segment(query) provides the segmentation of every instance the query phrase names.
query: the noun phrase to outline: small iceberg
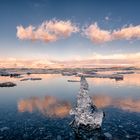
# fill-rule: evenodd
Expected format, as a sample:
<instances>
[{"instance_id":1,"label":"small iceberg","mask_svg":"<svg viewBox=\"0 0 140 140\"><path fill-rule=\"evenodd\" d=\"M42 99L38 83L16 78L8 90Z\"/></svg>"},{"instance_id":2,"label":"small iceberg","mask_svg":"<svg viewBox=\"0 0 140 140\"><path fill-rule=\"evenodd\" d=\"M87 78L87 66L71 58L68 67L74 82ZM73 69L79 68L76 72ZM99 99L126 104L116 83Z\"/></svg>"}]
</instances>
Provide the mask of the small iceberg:
<instances>
[{"instance_id":1,"label":"small iceberg","mask_svg":"<svg viewBox=\"0 0 140 140\"><path fill-rule=\"evenodd\" d=\"M21 81L25 81L32 80L30 81L42 80L42 78L26 78L19 80Z\"/></svg>"},{"instance_id":2,"label":"small iceberg","mask_svg":"<svg viewBox=\"0 0 140 140\"><path fill-rule=\"evenodd\" d=\"M101 128L103 117L104 119L104 112L101 110L97 109L97 108L93 103L91 98L88 94L89 90L88 84L84 76L81 76L80 84L80 88L79 93L77 97L77 106L74 110L73 108L70 112L70 115L74 115L74 120L70 123L70 127L71 126L75 128L87 128L88 130L93 129L91 130Z\"/></svg>"},{"instance_id":3,"label":"small iceberg","mask_svg":"<svg viewBox=\"0 0 140 140\"><path fill-rule=\"evenodd\" d=\"M66 80L69 82L81 82L78 80Z\"/></svg>"},{"instance_id":4,"label":"small iceberg","mask_svg":"<svg viewBox=\"0 0 140 140\"><path fill-rule=\"evenodd\" d=\"M16 86L16 84L11 82L3 82L5 83L0 83L0 87L12 87Z\"/></svg>"}]
</instances>

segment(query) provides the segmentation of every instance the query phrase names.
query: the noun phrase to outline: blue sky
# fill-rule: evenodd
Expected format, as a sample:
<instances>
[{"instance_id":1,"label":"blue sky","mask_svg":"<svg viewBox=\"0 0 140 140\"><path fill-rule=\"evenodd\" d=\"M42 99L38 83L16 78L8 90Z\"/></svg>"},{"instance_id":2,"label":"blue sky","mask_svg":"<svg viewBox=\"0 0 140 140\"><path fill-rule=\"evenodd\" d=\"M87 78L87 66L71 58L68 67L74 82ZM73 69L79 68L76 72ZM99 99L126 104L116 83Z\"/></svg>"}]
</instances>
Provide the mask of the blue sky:
<instances>
[{"instance_id":1,"label":"blue sky","mask_svg":"<svg viewBox=\"0 0 140 140\"><path fill-rule=\"evenodd\" d=\"M60 39L56 41L46 43L42 41L37 41L33 42L29 40L20 40L16 35L17 31L16 27L20 25L24 27L28 27L29 25L38 26L42 24L42 22L51 20L53 19L65 21L69 20L81 29L86 26L88 26L97 22L99 27L102 29L110 31L110 30L119 29L123 28L126 24L128 27L131 23L134 27L140 24L140 7L139 9L140 1L138 0L0 0L0 15L1 19L0 24L0 54L1 58L18 58L22 59L47 58L47 57L63 60L73 59L75 57L87 58L95 54L109 55L114 54L119 54L136 53L140 52L140 39L124 40L126 39L119 40L115 40L98 44L93 42L82 34L81 32L75 33L70 36L66 38Z\"/></svg>"}]
</instances>

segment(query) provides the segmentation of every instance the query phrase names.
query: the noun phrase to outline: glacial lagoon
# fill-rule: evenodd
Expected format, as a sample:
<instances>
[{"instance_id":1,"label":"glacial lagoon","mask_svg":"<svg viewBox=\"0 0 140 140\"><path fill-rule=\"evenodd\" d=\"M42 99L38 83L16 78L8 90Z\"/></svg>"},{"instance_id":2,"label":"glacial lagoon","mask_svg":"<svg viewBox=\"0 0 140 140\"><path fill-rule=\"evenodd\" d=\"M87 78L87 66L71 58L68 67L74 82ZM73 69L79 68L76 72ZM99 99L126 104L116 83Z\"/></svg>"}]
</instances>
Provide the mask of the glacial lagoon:
<instances>
[{"instance_id":1,"label":"glacial lagoon","mask_svg":"<svg viewBox=\"0 0 140 140\"><path fill-rule=\"evenodd\" d=\"M59 74L32 74L29 76L26 75L25 78L32 77L32 78L39 77L43 80L33 81L30 80L26 81L21 81L20 82L21 78L0 77L1 82L9 81L13 82L18 85L14 87L9 87L0 88L0 139L42 139L59 140L68 139L72 140L77 139L92 139L97 138L95 134L97 133L98 139L102 139L104 135L104 139L108 139L125 140L125 139L138 140L140 139L140 73L138 72L132 74L125 74L123 80L117 81L113 79L93 78L86 78L89 85L89 94L92 98L93 102L97 107L105 112L105 118L104 118L101 130L96 131L91 133L87 137L85 133L79 134L73 131L69 124L74 117L69 114L70 110L76 106L77 96L80 86L80 82L68 82L68 80L79 80L79 77L71 76L63 76Z\"/></svg>"}]
</instances>

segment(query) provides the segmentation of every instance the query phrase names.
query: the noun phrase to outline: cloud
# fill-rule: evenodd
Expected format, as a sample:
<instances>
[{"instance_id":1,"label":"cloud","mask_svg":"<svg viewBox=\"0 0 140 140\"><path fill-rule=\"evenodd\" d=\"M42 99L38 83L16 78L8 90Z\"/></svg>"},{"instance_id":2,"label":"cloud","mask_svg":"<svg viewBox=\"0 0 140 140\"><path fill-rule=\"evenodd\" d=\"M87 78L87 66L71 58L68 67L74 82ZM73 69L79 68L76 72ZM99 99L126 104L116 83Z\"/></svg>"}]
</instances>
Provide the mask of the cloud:
<instances>
[{"instance_id":1,"label":"cloud","mask_svg":"<svg viewBox=\"0 0 140 140\"><path fill-rule=\"evenodd\" d=\"M129 40L134 38L139 39L140 39L140 25L136 26L129 25L131 26L127 27L124 27L119 30L114 30L112 34L113 38L116 39L124 39Z\"/></svg>"},{"instance_id":2,"label":"cloud","mask_svg":"<svg viewBox=\"0 0 140 140\"><path fill-rule=\"evenodd\" d=\"M137 53L121 53L107 54L106 55L97 53L93 53L93 54L91 57L90 55L90 59L119 59L117 60L121 59L125 60L123 59L129 60L133 60L140 59L140 52L135 52Z\"/></svg>"},{"instance_id":3,"label":"cloud","mask_svg":"<svg viewBox=\"0 0 140 140\"><path fill-rule=\"evenodd\" d=\"M22 40L34 40L32 41L38 40L46 42L52 42L57 40L60 39L69 37L73 33L79 32L80 29L73 23L69 20L65 21L61 20L57 20L53 19L53 20L46 21L44 22L40 25L36 27L32 25L25 27L21 26L23 25L17 26L17 37ZM91 40L94 43L98 44L108 42L115 40L125 40L140 39L140 25L135 26L131 25L122 27L121 29L113 30L104 30L99 27L96 21L95 23L90 25L83 30L85 36ZM109 17L105 17L105 20L109 20Z\"/></svg>"},{"instance_id":4,"label":"cloud","mask_svg":"<svg viewBox=\"0 0 140 140\"><path fill-rule=\"evenodd\" d=\"M68 37L73 33L75 33L79 31L79 28L75 25L69 20L65 21L59 20L61 21L55 20L54 19L52 20L43 22L40 26L36 27L35 27L31 25L25 28L22 25L18 26L17 27L17 37L22 40L38 40L47 42L51 42L55 41L59 39Z\"/></svg>"},{"instance_id":5,"label":"cloud","mask_svg":"<svg viewBox=\"0 0 140 140\"><path fill-rule=\"evenodd\" d=\"M106 21L110 20L110 19L107 15L105 18Z\"/></svg>"},{"instance_id":6,"label":"cloud","mask_svg":"<svg viewBox=\"0 0 140 140\"><path fill-rule=\"evenodd\" d=\"M98 27L97 23L95 23L89 26L89 27L85 29L85 35L93 42L97 43L101 43L106 42L112 40L111 37L111 32L110 31L102 30Z\"/></svg>"},{"instance_id":7,"label":"cloud","mask_svg":"<svg viewBox=\"0 0 140 140\"><path fill-rule=\"evenodd\" d=\"M31 58L21 59L17 58L0 58L0 68L39 68L62 68L81 67L95 67L99 66L103 67L114 66L133 66L140 67L140 52L132 53L121 53L107 54L95 53L95 52L91 55L83 57L78 55L79 56L74 55L70 57L65 57L65 59L60 58L56 57L51 57L49 56L45 57Z\"/></svg>"},{"instance_id":8,"label":"cloud","mask_svg":"<svg viewBox=\"0 0 140 140\"><path fill-rule=\"evenodd\" d=\"M131 25L130 25L127 27L122 27L121 29L110 31L101 29L96 22L95 23L90 25L85 29L84 28L84 33L86 37L90 39L93 43L100 44L98 43L103 43L115 40L125 40L140 39L140 25L135 26Z\"/></svg>"},{"instance_id":9,"label":"cloud","mask_svg":"<svg viewBox=\"0 0 140 140\"><path fill-rule=\"evenodd\" d=\"M27 59L23 58L25 59L11 58L5 58L1 59L0 57L0 67L3 68L1 67L8 68L27 68L25 67L32 68L42 68L51 67L56 64L52 63L54 62L50 62L52 61L48 58L32 59L34 58L30 59Z\"/></svg>"},{"instance_id":10,"label":"cloud","mask_svg":"<svg viewBox=\"0 0 140 140\"><path fill-rule=\"evenodd\" d=\"M95 67L99 66L103 67L114 66L134 66L139 67L140 65L140 61L139 63L140 57L140 52L136 52L138 53L121 53L107 54L93 53L92 55L84 57L76 56L76 55L68 59L62 60L52 60L52 63L61 64L64 66L62 67Z\"/></svg>"}]
</instances>

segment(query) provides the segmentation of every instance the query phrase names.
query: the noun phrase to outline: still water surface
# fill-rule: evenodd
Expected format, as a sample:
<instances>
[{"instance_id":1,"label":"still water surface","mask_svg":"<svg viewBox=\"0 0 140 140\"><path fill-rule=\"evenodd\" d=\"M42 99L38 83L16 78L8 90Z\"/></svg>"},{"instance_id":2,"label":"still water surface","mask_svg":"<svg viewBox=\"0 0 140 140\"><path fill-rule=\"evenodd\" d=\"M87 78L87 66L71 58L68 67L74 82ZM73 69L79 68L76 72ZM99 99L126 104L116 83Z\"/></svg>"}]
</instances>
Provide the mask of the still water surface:
<instances>
[{"instance_id":1,"label":"still water surface","mask_svg":"<svg viewBox=\"0 0 140 140\"><path fill-rule=\"evenodd\" d=\"M71 108L75 107L77 94L80 86L79 82L67 82L68 79L79 80L78 77L55 75L55 74L49 75L51 74L41 74L39 75L31 75L28 77L40 77L43 79L39 81L21 81L17 78L0 77L0 82L11 81L17 83L17 87L7 88L0 88L0 139L72 139L77 139L76 134L74 133L69 125L73 117L68 114ZM112 79L91 78L87 78L89 85L89 93L93 100L93 102L97 107L102 109L105 113L105 118L103 122L102 131L104 133L111 134L113 139L134 139L140 140L140 73L125 75L123 81L116 81Z\"/></svg>"}]
</instances>

